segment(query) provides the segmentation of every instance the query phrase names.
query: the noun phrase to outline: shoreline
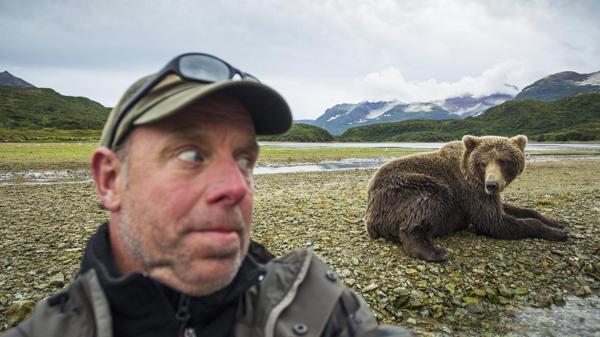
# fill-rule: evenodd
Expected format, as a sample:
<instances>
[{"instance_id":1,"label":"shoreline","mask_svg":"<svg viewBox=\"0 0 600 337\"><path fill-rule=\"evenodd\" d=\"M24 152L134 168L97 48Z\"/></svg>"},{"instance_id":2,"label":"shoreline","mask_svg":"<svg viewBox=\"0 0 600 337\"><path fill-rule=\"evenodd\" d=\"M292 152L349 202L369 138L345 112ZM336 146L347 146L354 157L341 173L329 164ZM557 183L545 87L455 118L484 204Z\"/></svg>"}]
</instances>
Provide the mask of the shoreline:
<instances>
[{"instance_id":1,"label":"shoreline","mask_svg":"<svg viewBox=\"0 0 600 337\"><path fill-rule=\"evenodd\" d=\"M520 206L533 208L548 216L562 219L570 223L571 238L565 243L531 239L512 241L496 240L463 232L435 240L436 244L448 249L451 254L450 261L440 264L428 263L407 257L399 245L386 241L368 239L362 221L366 199L366 185L374 169L261 175L255 177L256 192L253 237L278 255L310 245L317 255L330 264L342 281L365 298L381 323L402 325L418 332L423 336L507 334L518 325L508 325L521 308L546 307L563 303L569 296L579 295L586 298L600 295L600 281L590 276L600 264L600 184L596 159L529 163L524 173L503 194L503 200ZM72 279L79 267L79 261L86 240L107 217L96 200L93 184L18 185L0 186L0 251L6 252L6 257L0 266L0 332L8 327L4 312L14 301L25 300L35 302L57 291Z\"/></svg>"}]
</instances>

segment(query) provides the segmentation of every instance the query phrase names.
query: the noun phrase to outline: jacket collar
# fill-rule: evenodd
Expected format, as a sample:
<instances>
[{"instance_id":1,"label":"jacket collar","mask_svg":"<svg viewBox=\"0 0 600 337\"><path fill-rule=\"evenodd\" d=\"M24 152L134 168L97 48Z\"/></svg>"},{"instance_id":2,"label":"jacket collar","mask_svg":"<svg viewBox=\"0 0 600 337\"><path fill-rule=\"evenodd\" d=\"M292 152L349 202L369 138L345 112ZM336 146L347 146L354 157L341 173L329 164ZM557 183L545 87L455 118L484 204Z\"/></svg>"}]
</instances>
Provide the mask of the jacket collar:
<instances>
[{"instance_id":1,"label":"jacket collar","mask_svg":"<svg viewBox=\"0 0 600 337\"><path fill-rule=\"evenodd\" d=\"M113 317L113 324L116 336L123 334L132 335L152 335L161 331L178 331L180 323L174 318L183 294L151 278L138 273L120 274L114 262L110 244L108 223L104 223L90 239L87 244L81 266L80 275L91 269L95 269L102 287L110 304ZM233 321L235 308L240 297L247 289L258 282L259 276L265 273L263 265L256 262L249 253L243 261L241 266L233 281L225 288L211 295L199 297L191 297L189 303L189 310L191 315L188 325L196 326L202 329L210 326L210 322L215 322L230 317ZM213 333L222 334L223 331L214 331Z\"/></svg>"}]
</instances>

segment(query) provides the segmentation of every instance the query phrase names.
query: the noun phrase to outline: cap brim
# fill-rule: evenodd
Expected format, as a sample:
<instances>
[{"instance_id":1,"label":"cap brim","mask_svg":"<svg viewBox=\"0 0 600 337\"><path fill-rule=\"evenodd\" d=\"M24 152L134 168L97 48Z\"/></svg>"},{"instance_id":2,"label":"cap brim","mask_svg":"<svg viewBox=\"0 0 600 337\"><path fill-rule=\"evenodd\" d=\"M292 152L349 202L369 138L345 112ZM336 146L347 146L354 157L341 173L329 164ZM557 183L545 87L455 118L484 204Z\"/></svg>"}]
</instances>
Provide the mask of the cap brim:
<instances>
[{"instance_id":1,"label":"cap brim","mask_svg":"<svg viewBox=\"0 0 600 337\"><path fill-rule=\"evenodd\" d=\"M174 114L182 109L207 96L216 93L223 93L239 99L249 112L253 121L256 133L265 135L285 133L292 125L292 115L289 107L281 95L270 87L257 82L246 80L229 80L215 83L203 84L188 82L176 88L169 94L161 95L161 99L150 103L133 123L135 125L145 124L160 120Z\"/></svg>"}]
</instances>

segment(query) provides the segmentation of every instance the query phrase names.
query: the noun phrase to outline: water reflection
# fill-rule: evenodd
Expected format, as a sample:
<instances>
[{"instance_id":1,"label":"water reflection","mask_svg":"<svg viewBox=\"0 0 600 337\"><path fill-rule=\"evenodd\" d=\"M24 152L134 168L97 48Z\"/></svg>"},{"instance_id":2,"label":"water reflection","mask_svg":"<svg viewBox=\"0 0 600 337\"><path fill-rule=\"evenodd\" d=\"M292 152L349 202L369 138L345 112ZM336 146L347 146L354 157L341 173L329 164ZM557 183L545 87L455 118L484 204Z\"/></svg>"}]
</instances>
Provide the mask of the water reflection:
<instances>
[{"instance_id":1,"label":"water reflection","mask_svg":"<svg viewBox=\"0 0 600 337\"><path fill-rule=\"evenodd\" d=\"M540 337L545 336L600 336L600 297L596 296L592 296L585 298L580 298L572 296L566 298L566 304L562 306L558 306L554 305L550 308L545 309L539 308L525 308L515 313L515 318L509 322L511 329L520 336Z\"/></svg>"},{"instance_id":2,"label":"water reflection","mask_svg":"<svg viewBox=\"0 0 600 337\"><path fill-rule=\"evenodd\" d=\"M390 159L378 158L375 159L344 159L340 161L327 161L316 164L296 165L290 166L256 167L254 170L254 174L258 175L265 174L290 173L309 172L331 171L335 170L358 169L364 169L375 168L380 166Z\"/></svg>"}]
</instances>

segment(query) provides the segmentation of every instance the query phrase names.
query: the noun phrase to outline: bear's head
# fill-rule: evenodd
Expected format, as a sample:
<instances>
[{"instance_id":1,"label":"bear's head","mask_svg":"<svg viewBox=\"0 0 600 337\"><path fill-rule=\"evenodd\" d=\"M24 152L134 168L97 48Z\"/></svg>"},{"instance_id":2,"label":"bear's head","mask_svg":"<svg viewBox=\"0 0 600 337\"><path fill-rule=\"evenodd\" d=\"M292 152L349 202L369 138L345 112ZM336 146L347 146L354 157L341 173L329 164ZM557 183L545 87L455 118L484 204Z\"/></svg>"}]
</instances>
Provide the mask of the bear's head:
<instances>
[{"instance_id":1,"label":"bear's head","mask_svg":"<svg viewBox=\"0 0 600 337\"><path fill-rule=\"evenodd\" d=\"M524 149L527 143L527 137L523 135L519 135L511 138L492 136L477 137L466 135L462 138L463 148L463 154L461 164L461 168L467 179L482 187L487 194L492 195L496 195L503 191L524 169L525 161Z\"/></svg>"}]
</instances>

